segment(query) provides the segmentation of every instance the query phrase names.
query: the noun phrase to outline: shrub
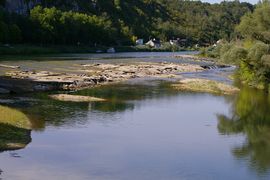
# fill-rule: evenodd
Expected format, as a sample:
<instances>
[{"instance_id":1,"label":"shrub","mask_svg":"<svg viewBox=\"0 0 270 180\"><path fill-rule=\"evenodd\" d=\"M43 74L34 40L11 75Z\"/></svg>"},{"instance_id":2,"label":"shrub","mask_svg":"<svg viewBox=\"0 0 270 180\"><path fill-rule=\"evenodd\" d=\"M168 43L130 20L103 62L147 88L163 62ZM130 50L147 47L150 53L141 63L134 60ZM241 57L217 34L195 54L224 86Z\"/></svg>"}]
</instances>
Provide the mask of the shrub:
<instances>
[{"instance_id":1,"label":"shrub","mask_svg":"<svg viewBox=\"0 0 270 180\"><path fill-rule=\"evenodd\" d=\"M269 50L269 45L266 44L261 42L258 42L254 44L249 50L249 52L247 58L249 64L250 62L250 64L258 67L262 66L262 64L261 59L263 55L268 54Z\"/></svg>"},{"instance_id":2,"label":"shrub","mask_svg":"<svg viewBox=\"0 0 270 180\"><path fill-rule=\"evenodd\" d=\"M230 50L229 48L225 53L225 48L220 52L222 52L223 50L224 54L221 55L221 58L222 62L227 63L235 64L239 64L242 60L246 59L248 53L247 50L241 47L235 46L230 46ZM227 46L226 48L228 48Z\"/></svg>"}]
</instances>

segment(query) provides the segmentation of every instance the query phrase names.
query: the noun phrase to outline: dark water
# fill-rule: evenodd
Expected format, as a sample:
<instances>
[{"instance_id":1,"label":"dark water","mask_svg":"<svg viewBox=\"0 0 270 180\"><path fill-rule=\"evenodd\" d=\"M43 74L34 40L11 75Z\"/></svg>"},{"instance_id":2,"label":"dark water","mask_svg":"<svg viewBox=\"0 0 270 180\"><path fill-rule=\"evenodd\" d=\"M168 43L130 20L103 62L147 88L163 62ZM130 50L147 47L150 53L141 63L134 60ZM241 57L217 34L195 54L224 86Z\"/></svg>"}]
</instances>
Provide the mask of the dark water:
<instances>
[{"instance_id":1,"label":"dark water","mask_svg":"<svg viewBox=\"0 0 270 180\"><path fill-rule=\"evenodd\" d=\"M204 93L176 92L169 87L170 82L157 80L137 80L114 85L99 87L74 93L75 94L94 96L108 99L108 102L90 103L68 103L48 99L47 94L28 94L17 96L1 96L0 105L13 108L19 110L28 116L34 127L31 133L32 141L23 149L12 151L5 151L0 153L0 176L3 180L16 179L34 180L39 179L43 180L51 179L55 180L62 179L117 179L167 179L189 179L193 180L202 179L241 179L245 180L254 179L270 179L270 96L261 91L243 87L238 95L232 96L216 96ZM214 76L212 70L207 74L185 74L188 76L216 78L224 73L222 70Z\"/></svg>"}]
</instances>

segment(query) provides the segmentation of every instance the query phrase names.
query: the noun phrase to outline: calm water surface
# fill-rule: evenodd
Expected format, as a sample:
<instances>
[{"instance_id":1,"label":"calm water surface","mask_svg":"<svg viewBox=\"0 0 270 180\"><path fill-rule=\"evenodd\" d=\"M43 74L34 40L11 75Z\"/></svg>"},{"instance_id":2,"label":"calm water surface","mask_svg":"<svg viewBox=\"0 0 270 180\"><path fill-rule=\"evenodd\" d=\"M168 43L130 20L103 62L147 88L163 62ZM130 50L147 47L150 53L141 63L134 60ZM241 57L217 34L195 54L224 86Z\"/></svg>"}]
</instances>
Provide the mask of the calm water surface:
<instances>
[{"instance_id":1,"label":"calm water surface","mask_svg":"<svg viewBox=\"0 0 270 180\"><path fill-rule=\"evenodd\" d=\"M108 102L90 103L73 103L61 102L48 99L46 94L28 94L17 96L1 96L0 105L15 108L28 116L34 127L31 133L32 141L23 149L15 151L5 151L0 154L0 167L1 171L0 179L23 179L27 180L44 179L145 179L241 179L270 179L270 97L262 92L243 87L238 96L216 96L204 93L177 92L168 87L170 82L158 80L133 80L121 84L99 87L74 93L75 94L86 95L107 98ZM208 77L204 74L185 74L189 76L199 76ZM209 71L209 76L213 78L213 72Z\"/></svg>"}]
</instances>

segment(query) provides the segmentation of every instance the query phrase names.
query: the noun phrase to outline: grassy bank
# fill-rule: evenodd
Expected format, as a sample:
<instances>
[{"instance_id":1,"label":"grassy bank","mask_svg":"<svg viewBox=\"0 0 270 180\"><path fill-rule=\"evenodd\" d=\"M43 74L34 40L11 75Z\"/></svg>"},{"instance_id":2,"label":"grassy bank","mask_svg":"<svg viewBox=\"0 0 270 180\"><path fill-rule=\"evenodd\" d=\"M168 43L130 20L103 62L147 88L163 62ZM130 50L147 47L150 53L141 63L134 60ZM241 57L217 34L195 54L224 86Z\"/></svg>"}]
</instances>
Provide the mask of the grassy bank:
<instances>
[{"instance_id":1,"label":"grassy bank","mask_svg":"<svg viewBox=\"0 0 270 180\"><path fill-rule=\"evenodd\" d=\"M182 80L178 83L172 85L173 88L177 90L183 91L202 92L210 93L215 94L220 94L231 95L239 92L239 89L231 85L226 84L215 81L204 79L186 79Z\"/></svg>"},{"instance_id":2,"label":"grassy bank","mask_svg":"<svg viewBox=\"0 0 270 180\"><path fill-rule=\"evenodd\" d=\"M0 55L30 55L51 54L72 53L89 53L106 52L109 47L101 46L94 47L81 45L79 46L57 45L35 45L23 44L20 44L16 45L0 45ZM160 48L151 48L147 46L117 46L113 48L115 48L116 52L171 52L176 51L193 50L189 48L174 47L172 46L163 46Z\"/></svg>"},{"instance_id":3,"label":"grassy bank","mask_svg":"<svg viewBox=\"0 0 270 180\"><path fill-rule=\"evenodd\" d=\"M1 114L0 121L0 151L11 150L19 149L24 148L27 144L31 142L31 124L27 116L21 112L17 110L8 107L2 106L0 106L0 116Z\"/></svg>"},{"instance_id":4,"label":"grassy bank","mask_svg":"<svg viewBox=\"0 0 270 180\"><path fill-rule=\"evenodd\" d=\"M0 137L0 151L15 150L24 148L27 144L31 142L31 130L16 127L8 124L4 124L0 123L0 132L1 130Z\"/></svg>"}]
</instances>

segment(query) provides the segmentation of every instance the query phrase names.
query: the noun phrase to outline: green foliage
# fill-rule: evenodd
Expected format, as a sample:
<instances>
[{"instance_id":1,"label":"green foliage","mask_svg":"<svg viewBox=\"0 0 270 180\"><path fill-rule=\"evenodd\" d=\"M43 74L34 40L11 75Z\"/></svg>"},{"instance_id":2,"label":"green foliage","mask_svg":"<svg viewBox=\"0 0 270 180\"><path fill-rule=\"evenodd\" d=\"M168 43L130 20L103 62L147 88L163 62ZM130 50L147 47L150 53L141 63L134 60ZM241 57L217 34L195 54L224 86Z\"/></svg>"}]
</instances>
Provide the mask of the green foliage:
<instances>
[{"instance_id":1,"label":"green foliage","mask_svg":"<svg viewBox=\"0 0 270 180\"><path fill-rule=\"evenodd\" d=\"M195 1L169 0L138 0L134 1L112 0L59 0L55 1L51 0L40 0L39 5L30 11L30 15L17 15L5 13L5 26L9 26L13 24L17 25L20 31L11 28L19 34L16 38L6 33L2 33L1 41L12 43L22 41L25 43L52 44L82 44L93 45L97 44L110 45L129 45L134 44L134 37L142 38L146 41L150 38L158 38L164 41L176 38L184 39L187 41L182 46L190 47L196 44L203 46L211 44L222 38L229 39L235 37L234 28L240 21L241 16L253 10L253 5L246 3L241 3L237 1L231 2L223 2L219 4L212 4ZM32 0L28 0L29 4L21 7L31 7L37 3ZM16 8L10 9L17 12Z\"/></svg>"},{"instance_id":2,"label":"green foliage","mask_svg":"<svg viewBox=\"0 0 270 180\"><path fill-rule=\"evenodd\" d=\"M21 31L19 27L14 22L9 19L11 18L0 6L0 43L17 43L21 41L22 39Z\"/></svg>"},{"instance_id":3,"label":"green foliage","mask_svg":"<svg viewBox=\"0 0 270 180\"><path fill-rule=\"evenodd\" d=\"M243 61L242 61L239 66L238 76L240 77L241 81L246 83L250 85L256 86L257 82L256 81L256 75L254 71L252 70L252 66L251 66L247 63Z\"/></svg>"},{"instance_id":4,"label":"green foliage","mask_svg":"<svg viewBox=\"0 0 270 180\"><path fill-rule=\"evenodd\" d=\"M270 55L263 55L261 58L261 60L263 64L263 66L264 66L268 69L269 68L270 70Z\"/></svg>"},{"instance_id":5,"label":"green foliage","mask_svg":"<svg viewBox=\"0 0 270 180\"><path fill-rule=\"evenodd\" d=\"M212 47L211 51L204 51L204 54L209 57L217 58L219 63L234 64L239 66L237 74L240 80L243 82L255 87L263 89L268 87L268 85L270 78L270 71L269 67L270 67L269 45L262 42L257 42L251 46L249 44L250 48L243 48L242 44L232 43L224 43L220 44L216 47Z\"/></svg>"},{"instance_id":6,"label":"green foliage","mask_svg":"<svg viewBox=\"0 0 270 180\"><path fill-rule=\"evenodd\" d=\"M244 39L243 42L237 45L227 44L223 44L222 47L217 47L208 52L206 51L202 52L207 56L211 56L213 54L222 61L228 63L232 62L239 65L239 69L237 74L241 81L255 87L267 90L269 90L270 84L270 18L270 1L266 0L257 5L256 10L252 13L247 13L242 19L239 25L236 29Z\"/></svg>"},{"instance_id":7,"label":"green foliage","mask_svg":"<svg viewBox=\"0 0 270 180\"><path fill-rule=\"evenodd\" d=\"M40 5L31 10L30 15L31 20L37 27L36 31L34 31L35 40L42 43L57 44L75 44L79 43L90 44L109 44L113 42L113 35L115 31L111 26L111 22L105 18L93 15L91 16L86 14L73 12L71 11L66 12L56 9L55 7L51 8L42 8Z\"/></svg>"},{"instance_id":8,"label":"green foliage","mask_svg":"<svg viewBox=\"0 0 270 180\"><path fill-rule=\"evenodd\" d=\"M248 57L247 55L247 60L251 65L259 67L263 65L262 64L261 60L262 56L268 53L269 51L269 45L266 44L261 42L257 42L259 43L255 43L249 50Z\"/></svg>"},{"instance_id":9,"label":"green foliage","mask_svg":"<svg viewBox=\"0 0 270 180\"><path fill-rule=\"evenodd\" d=\"M218 59L219 63L234 64L239 64L241 60L242 60L246 59L248 52L246 49L236 44L232 43L227 43L221 43L219 44L215 47L211 47L204 50L204 56L216 58Z\"/></svg>"},{"instance_id":10,"label":"green foliage","mask_svg":"<svg viewBox=\"0 0 270 180\"><path fill-rule=\"evenodd\" d=\"M7 107L0 105L0 115L1 115L0 119L0 123L4 124L8 124L13 126L16 127L26 129L31 129L31 124L29 118L23 113L17 110Z\"/></svg>"},{"instance_id":11,"label":"green foliage","mask_svg":"<svg viewBox=\"0 0 270 180\"><path fill-rule=\"evenodd\" d=\"M3 151L12 150L16 150L24 148L25 146L31 142L31 130L21 128L13 126L8 124L4 124L0 123L0 152Z\"/></svg>"},{"instance_id":12,"label":"green foliage","mask_svg":"<svg viewBox=\"0 0 270 180\"><path fill-rule=\"evenodd\" d=\"M236 45L232 46L230 47L232 48L230 48L226 51L225 52L223 48L221 48L221 53L224 53L221 56L221 58L222 62L226 63L230 63L239 64L240 61L246 59L247 55L247 50L241 47L235 46Z\"/></svg>"},{"instance_id":13,"label":"green foliage","mask_svg":"<svg viewBox=\"0 0 270 180\"><path fill-rule=\"evenodd\" d=\"M244 160L249 163L250 167L255 170L262 175L268 172L270 165L270 118L269 120L270 112L269 110L270 106L270 96L264 92L256 89L251 89L246 87L242 87L239 94L236 98L232 100L231 111L231 115L218 115L219 122L218 125L218 129L220 133L228 135L233 135L238 134L245 135L246 139L245 143L236 146L232 148L232 153L237 159Z\"/></svg>"},{"instance_id":14,"label":"green foliage","mask_svg":"<svg viewBox=\"0 0 270 180\"><path fill-rule=\"evenodd\" d=\"M9 30L10 38L9 37L10 42L17 43L21 42L22 38L21 31L19 27L15 24L13 24L9 26Z\"/></svg>"},{"instance_id":15,"label":"green foliage","mask_svg":"<svg viewBox=\"0 0 270 180\"><path fill-rule=\"evenodd\" d=\"M244 60L243 64L246 64L246 66L240 66L240 77L245 81L250 84L254 83L254 86L261 88L266 88L268 85L270 76L269 75L270 69L266 66L268 62L269 45L265 44L261 42L258 42L253 45L249 50L248 57ZM249 73L252 74L253 78L252 79L248 78L246 69L248 69Z\"/></svg>"},{"instance_id":16,"label":"green foliage","mask_svg":"<svg viewBox=\"0 0 270 180\"><path fill-rule=\"evenodd\" d=\"M270 18L269 20L270 14L270 2L267 0L268 1L264 1L258 5L254 12L255 13L249 13L244 16L241 21L241 22L237 28L238 31L243 37L258 40L266 43L270 43L270 30L269 32L270 26Z\"/></svg>"},{"instance_id":17,"label":"green foliage","mask_svg":"<svg viewBox=\"0 0 270 180\"><path fill-rule=\"evenodd\" d=\"M168 1L164 0L161 2L166 5L176 21L177 25L175 29L177 30L178 34L182 34L188 39L195 43L199 43L201 45L207 45L215 43L218 39L230 39L235 36L234 31L235 26L240 22L240 18L247 12L254 10L251 4L245 3L241 3L237 1L229 2L225 1L219 4L215 4L203 3L199 1L186 1L172 0Z\"/></svg>"}]
</instances>

